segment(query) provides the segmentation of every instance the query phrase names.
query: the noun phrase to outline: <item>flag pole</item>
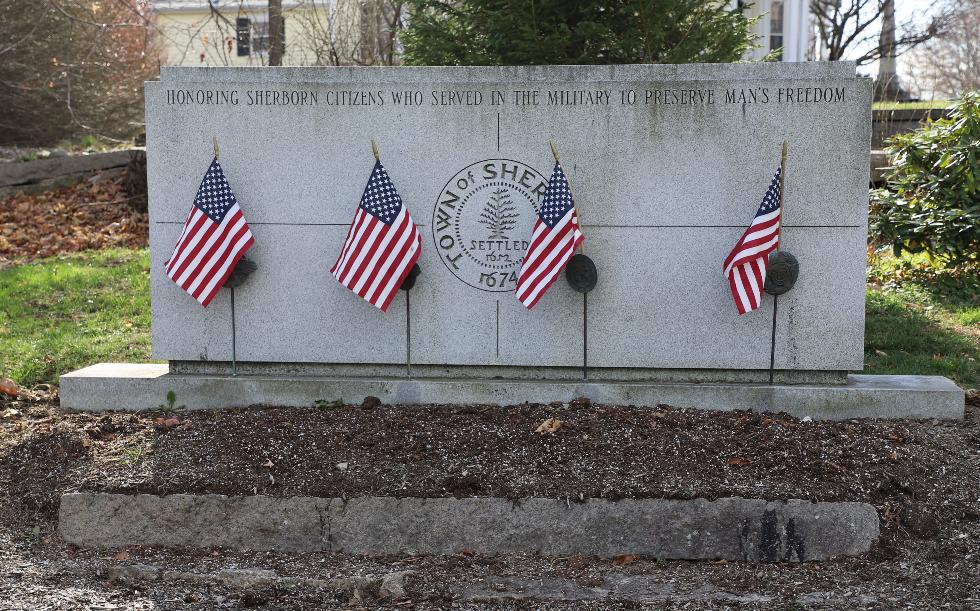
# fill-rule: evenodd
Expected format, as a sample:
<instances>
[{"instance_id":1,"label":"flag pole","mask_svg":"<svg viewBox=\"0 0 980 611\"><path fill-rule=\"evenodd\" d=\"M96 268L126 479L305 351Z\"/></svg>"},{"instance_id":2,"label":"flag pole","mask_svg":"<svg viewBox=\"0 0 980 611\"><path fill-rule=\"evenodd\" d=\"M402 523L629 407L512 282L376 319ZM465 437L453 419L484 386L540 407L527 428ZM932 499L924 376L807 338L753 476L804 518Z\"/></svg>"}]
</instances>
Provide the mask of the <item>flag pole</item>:
<instances>
[{"instance_id":1,"label":"flag pole","mask_svg":"<svg viewBox=\"0 0 980 611\"><path fill-rule=\"evenodd\" d=\"M788 147L788 142L784 141L782 147L780 171L780 183L779 200L780 220L777 229L777 238L776 251L779 250L781 243L781 231L785 217L783 208L785 175ZM769 377L769 384L771 387L774 383L774 371L776 323L778 304L778 295L774 295L771 338Z\"/></svg>"},{"instance_id":2,"label":"flag pole","mask_svg":"<svg viewBox=\"0 0 980 611\"><path fill-rule=\"evenodd\" d=\"M230 301L232 330L232 376L237 377L237 366L236 343L236 330L235 307L235 290L234 285L230 287Z\"/></svg>"},{"instance_id":3,"label":"flag pole","mask_svg":"<svg viewBox=\"0 0 980 611\"><path fill-rule=\"evenodd\" d=\"M588 326L587 291L583 295L583 355L582 368L583 380L588 380ZM556 162L561 163L557 148L553 141L549 139L549 145ZM569 183L568 187L574 204L575 196ZM584 254L584 242L578 246L578 250ZM579 222L582 218L579 214ZM578 213L576 205L576 215Z\"/></svg>"},{"instance_id":4,"label":"flag pole","mask_svg":"<svg viewBox=\"0 0 980 611\"><path fill-rule=\"evenodd\" d=\"M410 290L405 290L406 300L406 365L407 377L412 378L411 355L411 328L410 305Z\"/></svg>"},{"instance_id":5,"label":"flag pole","mask_svg":"<svg viewBox=\"0 0 980 611\"><path fill-rule=\"evenodd\" d=\"M236 334L235 296L235 288L231 285L230 291L231 331L232 355L231 359L232 365L232 376L237 378L237 357ZM220 153L220 149L218 140L216 134L213 137L213 150L214 158L218 160Z\"/></svg>"},{"instance_id":6,"label":"flag pole","mask_svg":"<svg viewBox=\"0 0 980 611\"><path fill-rule=\"evenodd\" d=\"M410 379L412 375L411 360L411 323L410 290L405 290L406 300L406 374ZM372 152L377 162L381 160L378 146L375 140L371 139Z\"/></svg>"}]
</instances>

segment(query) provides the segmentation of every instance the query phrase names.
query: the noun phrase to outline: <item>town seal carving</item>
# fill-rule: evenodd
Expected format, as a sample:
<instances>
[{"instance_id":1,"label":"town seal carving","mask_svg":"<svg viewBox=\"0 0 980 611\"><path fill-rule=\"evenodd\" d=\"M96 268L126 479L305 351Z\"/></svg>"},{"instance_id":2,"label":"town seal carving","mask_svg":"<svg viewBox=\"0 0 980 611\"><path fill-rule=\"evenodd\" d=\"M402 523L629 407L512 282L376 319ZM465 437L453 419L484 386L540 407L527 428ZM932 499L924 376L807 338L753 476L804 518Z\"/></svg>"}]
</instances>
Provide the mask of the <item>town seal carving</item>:
<instances>
[{"instance_id":1,"label":"town seal carving","mask_svg":"<svg viewBox=\"0 0 980 611\"><path fill-rule=\"evenodd\" d=\"M487 159L467 166L451 177L438 196L433 210L432 231L435 248L446 267L459 279L470 286L485 291L513 291L547 184L547 178L527 164L509 159Z\"/></svg>"}]
</instances>

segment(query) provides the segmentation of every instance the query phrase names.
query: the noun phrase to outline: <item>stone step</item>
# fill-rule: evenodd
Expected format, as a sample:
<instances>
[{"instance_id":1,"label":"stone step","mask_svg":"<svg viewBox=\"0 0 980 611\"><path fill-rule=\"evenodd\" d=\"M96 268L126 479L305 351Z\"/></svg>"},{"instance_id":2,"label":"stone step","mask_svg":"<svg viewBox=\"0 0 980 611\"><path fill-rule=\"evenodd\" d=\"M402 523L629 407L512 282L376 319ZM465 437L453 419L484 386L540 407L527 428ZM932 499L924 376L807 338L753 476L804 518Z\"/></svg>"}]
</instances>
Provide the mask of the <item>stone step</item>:
<instances>
[{"instance_id":1,"label":"stone step","mask_svg":"<svg viewBox=\"0 0 980 611\"><path fill-rule=\"evenodd\" d=\"M376 497L337 498L200 495L177 494L168 496L73 493L61 497L58 531L65 542L84 547L107 548L137 545L203 547L301 552L320 551L375 555L398 554L457 554L465 551L487 555L530 552L551 556L578 554L608 558L628 554L666 559L718 559L759 562L822 560L867 552L880 533L877 510L867 503L795 500L772 501L734 497L709 500L626 499L622 500L522 498L410 498Z\"/></svg>"},{"instance_id":2,"label":"stone step","mask_svg":"<svg viewBox=\"0 0 980 611\"><path fill-rule=\"evenodd\" d=\"M891 375L848 375L846 384L815 384L703 383L579 380L532 380L498 379L319 377L240 375L190 375L170 373L167 364L100 363L60 377L60 406L85 411L156 409L167 404L168 393L173 391L176 403L189 409L222 408L262 404L291 407L307 407L317 401L377 396L386 404L465 404L514 405L526 402L547 403L585 397L596 403L626 405L664 405L726 411L747 410L788 413L794 417L833 420L867 417L882 418L964 418L965 392L949 379L938 376Z\"/></svg>"}]
</instances>

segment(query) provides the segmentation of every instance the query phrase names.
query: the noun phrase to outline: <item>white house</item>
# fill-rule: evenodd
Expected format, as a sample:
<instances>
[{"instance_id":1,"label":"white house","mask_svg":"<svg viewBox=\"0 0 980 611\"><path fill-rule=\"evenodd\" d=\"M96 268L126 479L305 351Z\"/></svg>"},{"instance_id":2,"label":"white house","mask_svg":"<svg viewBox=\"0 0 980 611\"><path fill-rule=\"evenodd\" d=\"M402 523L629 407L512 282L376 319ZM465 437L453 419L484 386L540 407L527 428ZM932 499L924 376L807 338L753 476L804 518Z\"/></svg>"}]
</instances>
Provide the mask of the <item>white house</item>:
<instances>
[{"instance_id":1,"label":"white house","mask_svg":"<svg viewBox=\"0 0 980 611\"><path fill-rule=\"evenodd\" d=\"M215 65L251 66L267 64L269 39L268 0L152 0L154 22L163 46L162 62L166 65ZM282 5L285 46L284 65L304 65L346 63L337 60L355 57L362 35L362 2L326 0L283 0Z\"/></svg>"},{"instance_id":2,"label":"white house","mask_svg":"<svg viewBox=\"0 0 980 611\"><path fill-rule=\"evenodd\" d=\"M773 50L782 49L780 60L788 62L797 62L815 59L814 48L814 25L807 0L756 0L752 1L738 0L731 3L732 7L739 7L747 16L761 17L755 25L754 32L760 36L759 43L761 47L750 52L747 59L759 60Z\"/></svg>"},{"instance_id":3,"label":"white house","mask_svg":"<svg viewBox=\"0 0 980 611\"><path fill-rule=\"evenodd\" d=\"M163 63L170 65L262 65L267 62L268 40L268 1L261 0L152 0L156 25L163 43ZM285 46L284 65L372 63L370 55L364 55L365 41L369 47L373 32L371 24L377 21L377 16L371 13L371 2L352 0L283 0ZM796 62L814 59L813 21L806 0L726 0L732 8L740 8L747 16L759 18L754 27L761 47L748 52L746 59L760 60L773 50L781 49L781 61Z\"/></svg>"}]
</instances>

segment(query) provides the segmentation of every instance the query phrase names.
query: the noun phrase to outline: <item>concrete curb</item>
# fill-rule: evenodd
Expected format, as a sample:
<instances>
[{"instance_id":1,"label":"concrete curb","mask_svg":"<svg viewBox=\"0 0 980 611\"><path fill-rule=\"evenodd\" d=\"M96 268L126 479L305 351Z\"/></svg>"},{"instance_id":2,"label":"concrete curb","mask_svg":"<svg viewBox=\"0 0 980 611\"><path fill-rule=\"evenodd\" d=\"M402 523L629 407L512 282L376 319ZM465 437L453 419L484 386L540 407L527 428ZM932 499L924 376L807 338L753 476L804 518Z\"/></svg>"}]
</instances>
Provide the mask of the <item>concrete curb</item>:
<instances>
[{"instance_id":1,"label":"concrete curb","mask_svg":"<svg viewBox=\"0 0 980 611\"><path fill-rule=\"evenodd\" d=\"M844 385L822 384L789 385L664 383L615 381L412 378L356 378L193 375L170 374L167 365L101 363L60 377L60 399L62 407L90 411L155 409L165 404L168 391L174 391L177 405L192 409L207 409L264 404L307 408L317 399L359 401L370 394L389 404L462 403L509 405L527 402L546 403L586 397L598 403L685 407L728 411L732 410L781 411L797 417L836 420L865 417L882 418L963 418L966 394L950 380L937 376L850 375Z\"/></svg>"},{"instance_id":2,"label":"concrete curb","mask_svg":"<svg viewBox=\"0 0 980 611\"><path fill-rule=\"evenodd\" d=\"M419 498L359 497L347 500L335 498L196 495L179 494L170 496L75 493L61 496L58 531L65 541L79 546L100 548L139 545L208 547L302 552L319 551L377 555L392 554L453 554L468 550L483 554L536 552L547 555L581 554L604 557L632 554L668 559L721 559L762 562L819 560L867 552L880 533L877 511L866 503L818 503L802 500L771 501L733 497L715 500L593 499L575 503L556 499L528 498L515 501L499 498Z\"/></svg>"}]
</instances>

